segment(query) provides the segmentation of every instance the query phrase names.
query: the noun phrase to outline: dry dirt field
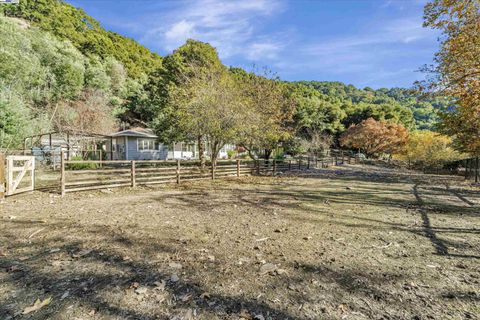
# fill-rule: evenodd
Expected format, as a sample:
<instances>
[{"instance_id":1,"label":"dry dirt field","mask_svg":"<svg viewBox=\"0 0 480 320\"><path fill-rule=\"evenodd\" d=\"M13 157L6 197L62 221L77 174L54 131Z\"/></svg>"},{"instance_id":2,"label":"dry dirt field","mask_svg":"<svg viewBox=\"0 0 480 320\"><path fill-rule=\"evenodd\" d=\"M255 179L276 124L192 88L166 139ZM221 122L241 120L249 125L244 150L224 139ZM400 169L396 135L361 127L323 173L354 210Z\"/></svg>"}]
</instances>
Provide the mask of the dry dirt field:
<instances>
[{"instance_id":1,"label":"dry dirt field","mask_svg":"<svg viewBox=\"0 0 480 320\"><path fill-rule=\"evenodd\" d=\"M123 189L69 194L65 197L40 192L8 198L0 207L0 319L338 319L480 319L480 191L451 178L418 175L368 167L346 166L300 173L295 176L269 177L247 177L238 179L195 182L152 188Z\"/></svg>"}]
</instances>

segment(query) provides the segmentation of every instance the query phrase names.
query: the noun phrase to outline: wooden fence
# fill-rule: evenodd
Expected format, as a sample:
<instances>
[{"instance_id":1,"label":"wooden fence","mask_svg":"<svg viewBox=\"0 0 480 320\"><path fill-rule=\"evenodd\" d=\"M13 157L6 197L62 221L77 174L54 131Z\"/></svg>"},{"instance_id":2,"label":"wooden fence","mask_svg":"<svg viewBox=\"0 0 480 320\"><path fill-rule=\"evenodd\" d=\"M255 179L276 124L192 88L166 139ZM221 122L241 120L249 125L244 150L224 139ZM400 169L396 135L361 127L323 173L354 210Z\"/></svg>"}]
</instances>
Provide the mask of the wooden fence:
<instances>
[{"instance_id":1,"label":"wooden fence","mask_svg":"<svg viewBox=\"0 0 480 320\"><path fill-rule=\"evenodd\" d=\"M219 160L214 167L211 162L207 162L203 168L198 160L135 160L131 161L117 160L104 161L100 160L66 160L62 155L61 160L61 176L60 183L62 196L69 192L122 187L134 187L138 185L149 185L167 183L178 183L185 181L254 175L276 175L281 172L324 167L346 163L354 163L355 159L347 156L340 157L336 156L325 158L299 158L288 160L228 160Z\"/></svg>"}]
</instances>

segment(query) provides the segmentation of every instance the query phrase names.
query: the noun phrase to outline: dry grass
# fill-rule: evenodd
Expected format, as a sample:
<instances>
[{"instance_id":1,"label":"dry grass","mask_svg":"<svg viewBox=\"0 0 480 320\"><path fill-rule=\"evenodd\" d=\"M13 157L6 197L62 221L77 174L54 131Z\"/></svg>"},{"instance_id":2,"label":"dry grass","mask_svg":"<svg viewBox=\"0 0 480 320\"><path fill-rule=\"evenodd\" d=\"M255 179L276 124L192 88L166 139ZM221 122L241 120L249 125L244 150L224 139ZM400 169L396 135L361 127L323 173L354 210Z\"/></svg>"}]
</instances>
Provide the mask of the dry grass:
<instances>
[{"instance_id":1,"label":"dry grass","mask_svg":"<svg viewBox=\"0 0 480 320\"><path fill-rule=\"evenodd\" d=\"M480 312L480 194L459 182L437 177L352 166L341 169L317 170L297 177L247 178L166 186L161 188L122 189L104 192L70 194L63 198L43 193L12 197L0 206L0 319L254 319L476 319ZM42 300L52 296L51 304L27 315L20 314L38 298Z\"/></svg>"}]
</instances>

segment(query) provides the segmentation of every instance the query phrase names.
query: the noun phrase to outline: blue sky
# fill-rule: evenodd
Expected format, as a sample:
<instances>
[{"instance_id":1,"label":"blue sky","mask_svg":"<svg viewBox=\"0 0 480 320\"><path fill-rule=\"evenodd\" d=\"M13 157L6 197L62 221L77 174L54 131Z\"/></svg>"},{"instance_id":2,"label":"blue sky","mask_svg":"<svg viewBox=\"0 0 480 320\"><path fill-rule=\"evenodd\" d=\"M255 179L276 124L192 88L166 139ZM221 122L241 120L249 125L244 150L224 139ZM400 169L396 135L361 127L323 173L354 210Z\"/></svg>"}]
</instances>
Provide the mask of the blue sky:
<instances>
[{"instance_id":1,"label":"blue sky","mask_svg":"<svg viewBox=\"0 0 480 320\"><path fill-rule=\"evenodd\" d=\"M164 56L191 38L207 42L216 47L224 64L241 67L251 71L254 65L258 67L267 66L285 80L303 80L340 81L360 87L410 87L415 80L423 79L423 75L417 71L422 65L431 63L434 53L438 47L436 31L422 28L422 17L425 0L216 0L164 0L131 0L68 0L74 6L83 8L86 12L101 22L105 28L133 38L150 49Z\"/></svg>"}]
</instances>

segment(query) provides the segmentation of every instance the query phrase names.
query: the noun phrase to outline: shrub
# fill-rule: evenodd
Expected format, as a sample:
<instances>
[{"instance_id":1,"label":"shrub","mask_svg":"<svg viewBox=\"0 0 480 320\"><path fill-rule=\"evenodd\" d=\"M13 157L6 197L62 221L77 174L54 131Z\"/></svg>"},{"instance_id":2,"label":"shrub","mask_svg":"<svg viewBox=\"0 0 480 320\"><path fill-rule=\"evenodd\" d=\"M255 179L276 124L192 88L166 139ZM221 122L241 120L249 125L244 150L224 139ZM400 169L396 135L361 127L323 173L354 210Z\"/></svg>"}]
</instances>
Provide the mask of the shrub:
<instances>
[{"instance_id":1,"label":"shrub","mask_svg":"<svg viewBox=\"0 0 480 320\"><path fill-rule=\"evenodd\" d=\"M94 163L71 163L73 164L69 164L69 169L74 170L79 170L96 169L99 167L98 164ZM81 156L74 156L70 159L73 160L83 160Z\"/></svg>"},{"instance_id":2,"label":"shrub","mask_svg":"<svg viewBox=\"0 0 480 320\"><path fill-rule=\"evenodd\" d=\"M237 153L237 151L235 150L228 150L227 153L229 159L233 159Z\"/></svg>"}]
</instances>

